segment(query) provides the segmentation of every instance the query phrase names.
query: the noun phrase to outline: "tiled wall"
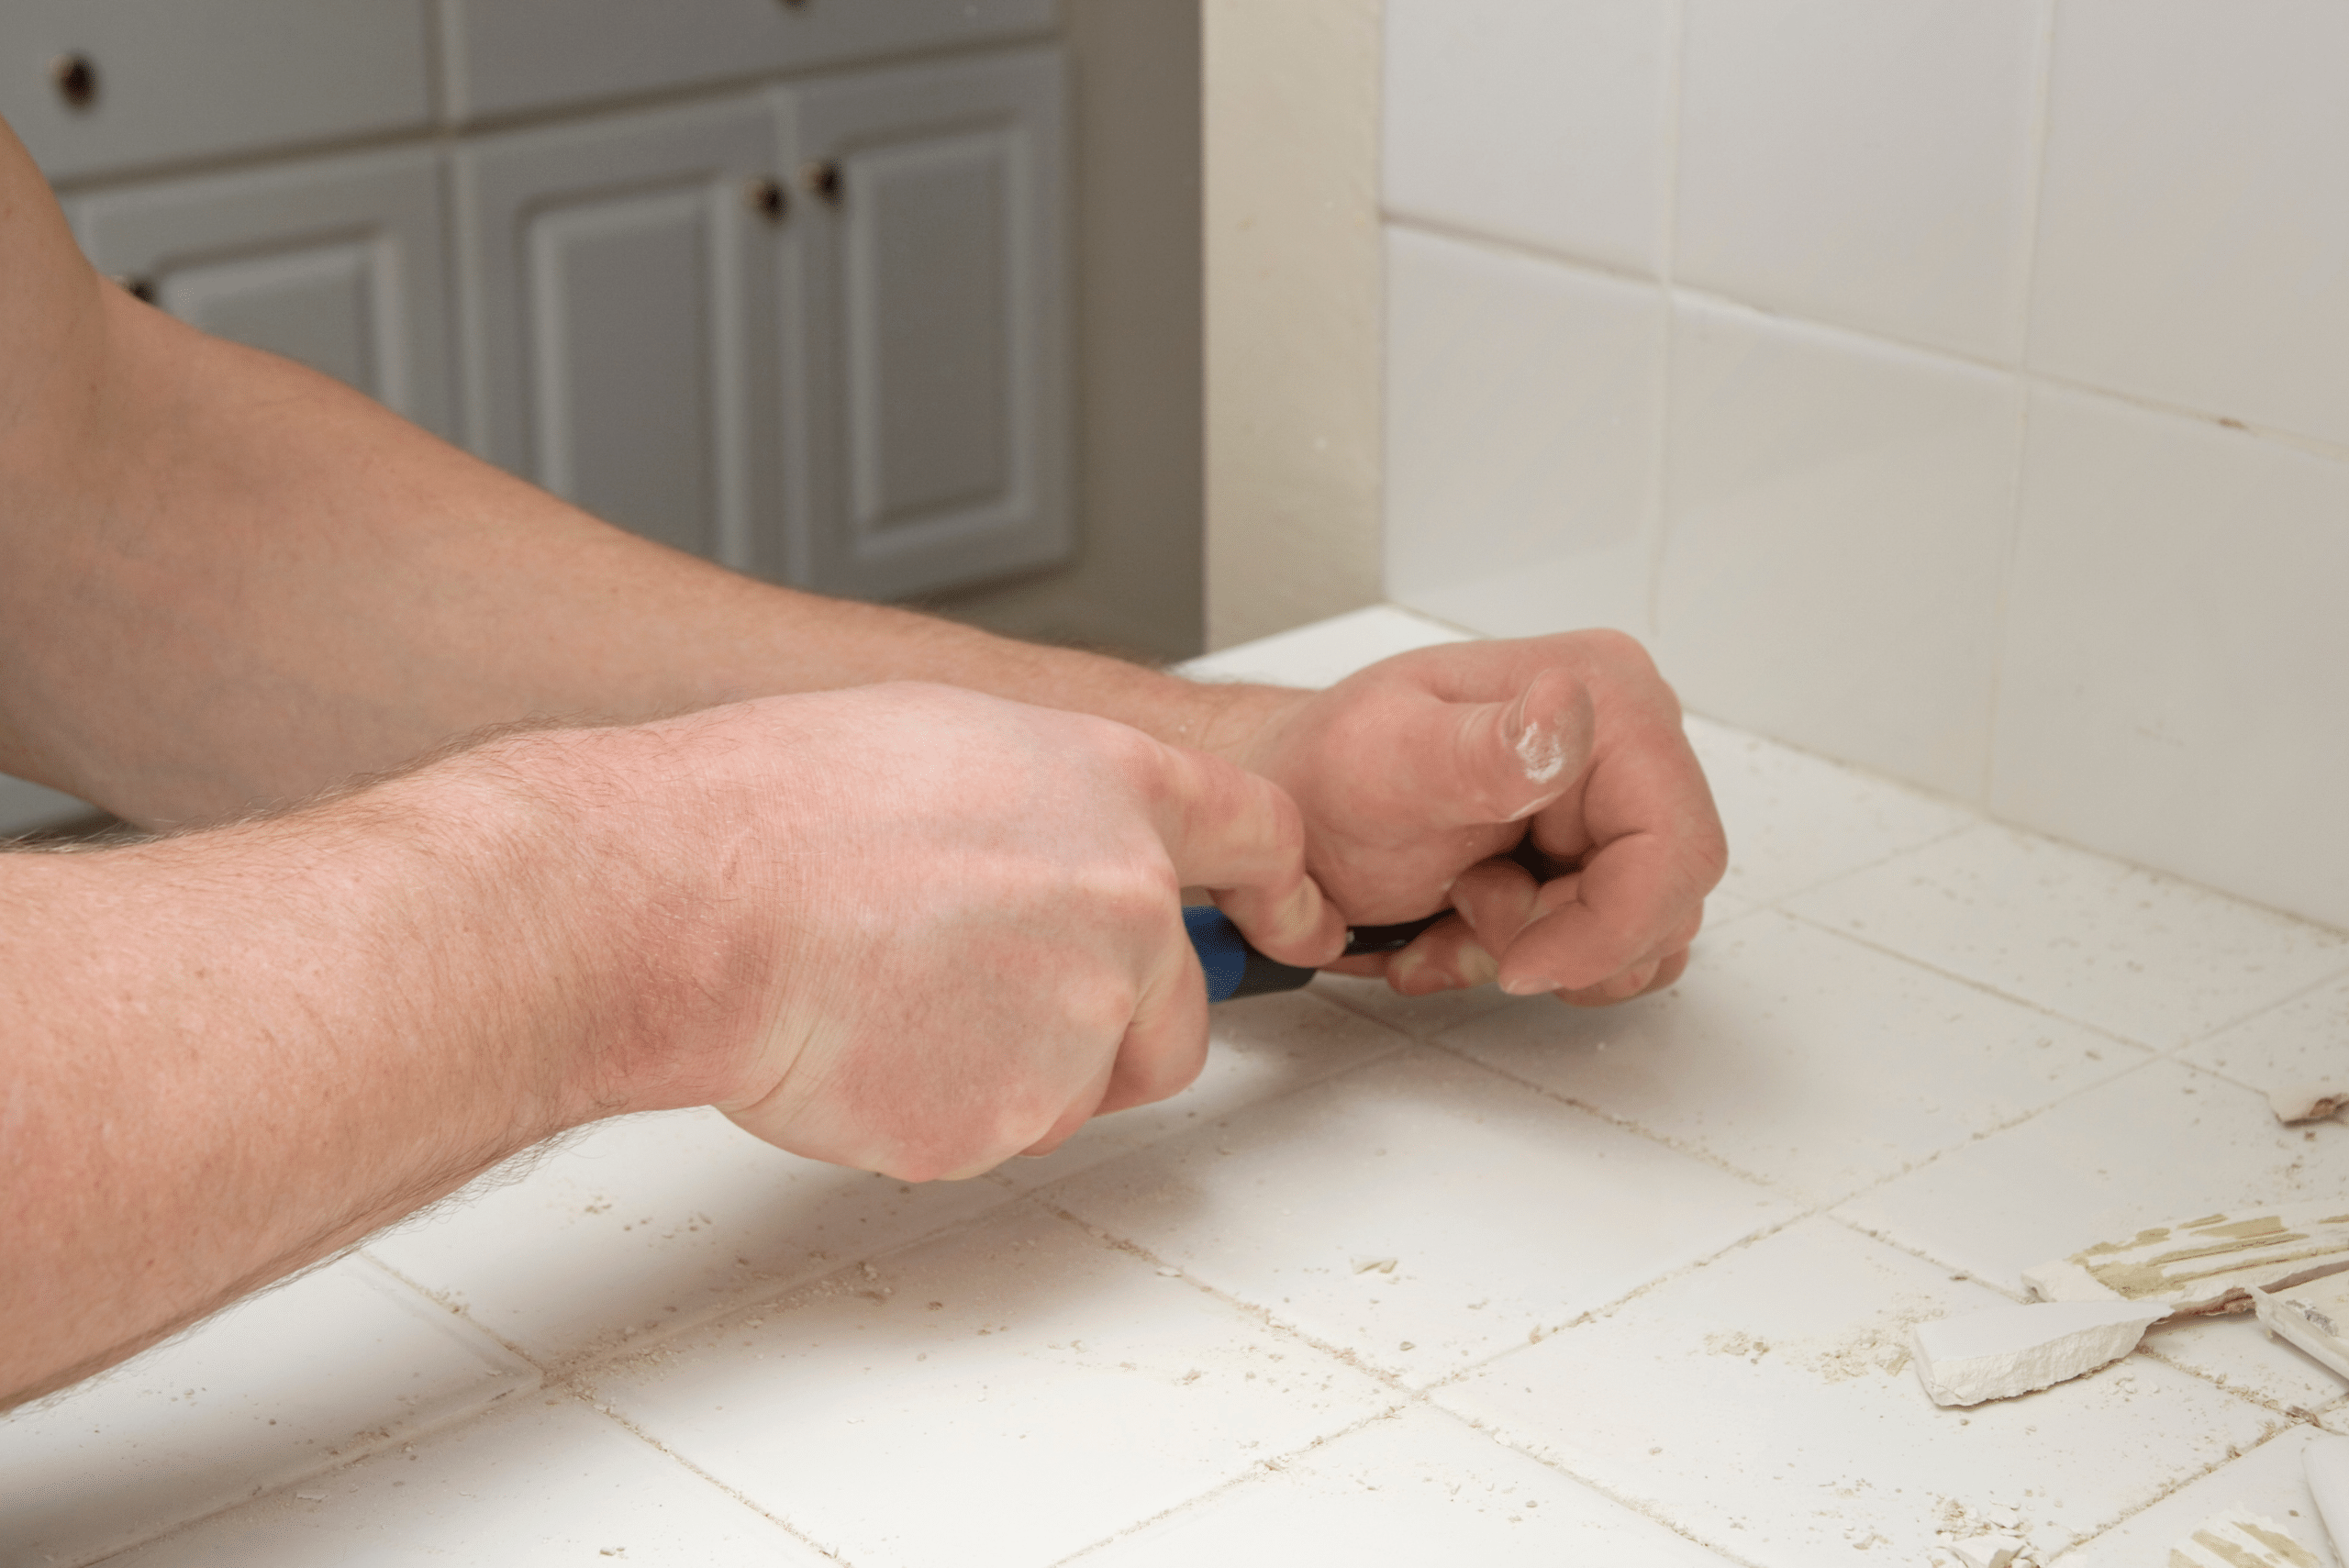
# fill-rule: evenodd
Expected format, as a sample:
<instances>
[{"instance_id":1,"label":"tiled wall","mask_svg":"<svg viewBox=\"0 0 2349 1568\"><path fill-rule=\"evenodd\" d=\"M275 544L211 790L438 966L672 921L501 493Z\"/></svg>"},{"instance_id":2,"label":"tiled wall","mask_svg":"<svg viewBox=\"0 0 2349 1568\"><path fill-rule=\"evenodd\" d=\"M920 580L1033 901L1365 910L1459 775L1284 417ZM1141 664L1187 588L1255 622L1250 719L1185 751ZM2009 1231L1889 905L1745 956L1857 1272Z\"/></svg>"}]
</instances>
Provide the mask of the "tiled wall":
<instances>
[{"instance_id":1,"label":"tiled wall","mask_svg":"<svg viewBox=\"0 0 2349 1568\"><path fill-rule=\"evenodd\" d=\"M1497 635L1608 623L1647 636L1692 708L1957 795L2032 827L2340 925L2349 917L2349 3L2320 0L1386 0L1385 191L1388 270L1386 589L1396 601Z\"/></svg>"}]
</instances>

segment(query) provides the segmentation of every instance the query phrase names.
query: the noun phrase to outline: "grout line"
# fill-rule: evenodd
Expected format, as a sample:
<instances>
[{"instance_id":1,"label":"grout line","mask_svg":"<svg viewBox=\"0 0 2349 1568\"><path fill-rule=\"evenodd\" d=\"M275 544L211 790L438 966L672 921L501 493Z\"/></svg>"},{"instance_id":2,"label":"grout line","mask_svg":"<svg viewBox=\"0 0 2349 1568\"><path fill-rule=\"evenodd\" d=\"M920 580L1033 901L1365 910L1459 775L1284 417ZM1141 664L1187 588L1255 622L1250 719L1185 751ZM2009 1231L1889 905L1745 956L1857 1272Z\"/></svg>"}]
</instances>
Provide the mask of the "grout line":
<instances>
[{"instance_id":1,"label":"grout line","mask_svg":"<svg viewBox=\"0 0 2349 1568\"><path fill-rule=\"evenodd\" d=\"M1985 741L1977 795L1987 806L1993 799L1998 757L1999 713L2006 694L2007 644L2021 556L2024 482L2035 391L2026 372L2019 381L2012 461L2008 478L2007 515L1991 629L1997 643L1991 665ZM2032 114L2028 131L2028 156L2020 246L2021 318L2015 344L2018 370L2030 366L2030 339L2034 303L2037 241L2042 217L2054 57L2054 0L2039 0L2043 9L2034 69Z\"/></svg>"},{"instance_id":2,"label":"grout line","mask_svg":"<svg viewBox=\"0 0 2349 1568\"><path fill-rule=\"evenodd\" d=\"M2028 392L2042 389L2067 392L2201 425L2216 425L2241 436L2338 462L2349 461L2349 443L2332 441L2154 396L1903 337L1884 329L1846 325L1731 295L1675 282L1668 285L1676 306L1701 306L1748 317L1789 324L1935 361L2012 378ZM1653 284L1653 275L1620 270L1589 258L1397 212L1382 214L1387 224L1503 254L1534 260L1604 280Z\"/></svg>"},{"instance_id":3,"label":"grout line","mask_svg":"<svg viewBox=\"0 0 2349 1568\"><path fill-rule=\"evenodd\" d=\"M2064 1013L2040 1001L2008 992L1984 981L1943 967L1933 962L1792 909L1773 906L1779 913L1814 929L1925 971L1947 980L2067 1025L2083 1029L2110 1040L2146 1052L2148 1060L2162 1060L2169 1052L2127 1035L2111 1027Z\"/></svg>"},{"instance_id":4,"label":"grout line","mask_svg":"<svg viewBox=\"0 0 2349 1568\"><path fill-rule=\"evenodd\" d=\"M1672 424L1676 407L1676 350L1679 319L1675 282L1682 118L1687 26L1687 0L1673 0L1666 25L1662 186L1657 234L1661 328L1655 396L1655 426L1649 499L1653 519L1647 573L1645 614L1647 636L1660 648L1664 641L1663 584L1671 531Z\"/></svg>"}]
</instances>

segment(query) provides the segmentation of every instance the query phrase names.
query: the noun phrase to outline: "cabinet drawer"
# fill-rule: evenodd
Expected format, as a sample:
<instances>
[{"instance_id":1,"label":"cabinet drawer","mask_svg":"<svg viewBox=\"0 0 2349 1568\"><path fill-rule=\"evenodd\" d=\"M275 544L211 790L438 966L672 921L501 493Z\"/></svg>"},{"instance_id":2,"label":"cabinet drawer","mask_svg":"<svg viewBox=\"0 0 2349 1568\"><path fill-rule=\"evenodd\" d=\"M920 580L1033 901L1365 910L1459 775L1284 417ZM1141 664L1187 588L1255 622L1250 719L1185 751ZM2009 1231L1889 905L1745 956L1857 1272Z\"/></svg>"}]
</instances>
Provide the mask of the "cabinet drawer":
<instances>
[{"instance_id":1,"label":"cabinet drawer","mask_svg":"<svg viewBox=\"0 0 2349 1568\"><path fill-rule=\"evenodd\" d=\"M0 107L51 182L67 182L101 173L428 125L431 115L425 0L8 0L0 6ZM75 60L84 67L79 75L60 64Z\"/></svg>"},{"instance_id":2,"label":"cabinet drawer","mask_svg":"<svg viewBox=\"0 0 2349 1568\"><path fill-rule=\"evenodd\" d=\"M1054 25L1054 0L443 0L450 114L461 123L560 105L840 63L889 53L999 40L1046 32Z\"/></svg>"}]
</instances>

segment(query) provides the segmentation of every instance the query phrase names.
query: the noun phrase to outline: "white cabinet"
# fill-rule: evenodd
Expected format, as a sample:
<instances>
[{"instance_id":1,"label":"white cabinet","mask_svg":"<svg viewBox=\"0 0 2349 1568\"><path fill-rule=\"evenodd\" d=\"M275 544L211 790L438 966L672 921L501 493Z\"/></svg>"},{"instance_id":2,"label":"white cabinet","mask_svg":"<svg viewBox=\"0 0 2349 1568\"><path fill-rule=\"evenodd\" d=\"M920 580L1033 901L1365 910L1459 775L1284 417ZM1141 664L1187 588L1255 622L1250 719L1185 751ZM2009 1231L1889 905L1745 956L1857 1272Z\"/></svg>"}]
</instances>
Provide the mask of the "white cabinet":
<instances>
[{"instance_id":1,"label":"white cabinet","mask_svg":"<svg viewBox=\"0 0 2349 1568\"><path fill-rule=\"evenodd\" d=\"M210 333L285 355L355 386L437 434L457 436L442 170L429 150L313 160L232 174L156 183L72 200L66 206L83 248L95 265L170 312Z\"/></svg>"},{"instance_id":2,"label":"white cabinet","mask_svg":"<svg viewBox=\"0 0 2349 1568\"><path fill-rule=\"evenodd\" d=\"M801 158L811 368L805 528L791 575L823 591L869 597L900 596L1063 559L1071 551L1068 338L1064 257L1062 56L1051 49L908 69L843 75L779 94L784 119Z\"/></svg>"},{"instance_id":3,"label":"white cabinet","mask_svg":"<svg viewBox=\"0 0 2349 1568\"><path fill-rule=\"evenodd\" d=\"M775 570L783 559L781 382L790 312L778 295L789 204L781 188L774 118L764 99L750 98L674 111L564 125L467 142L455 154L464 302L468 432L474 450L607 519L663 542L748 570Z\"/></svg>"}]
</instances>

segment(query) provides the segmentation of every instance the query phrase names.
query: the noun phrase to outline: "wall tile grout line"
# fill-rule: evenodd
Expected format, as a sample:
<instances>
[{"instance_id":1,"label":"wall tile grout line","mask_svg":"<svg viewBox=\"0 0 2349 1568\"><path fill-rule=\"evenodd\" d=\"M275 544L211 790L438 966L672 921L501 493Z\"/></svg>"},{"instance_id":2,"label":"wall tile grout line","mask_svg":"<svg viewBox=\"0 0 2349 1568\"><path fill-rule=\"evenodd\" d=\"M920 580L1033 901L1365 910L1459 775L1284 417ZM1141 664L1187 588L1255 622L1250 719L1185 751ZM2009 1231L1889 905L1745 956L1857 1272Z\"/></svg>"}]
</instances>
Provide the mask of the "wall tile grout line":
<instances>
[{"instance_id":1,"label":"wall tile grout line","mask_svg":"<svg viewBox=\"0 0 2349 1568\"><path fill-rule=\"evenodd\" d=\"M1731 295L1676 283L1668 285L1675 306L1693 304L1762 320L1787 323L1937 361L2013 378L2025 391L2052 390L2106 400L2145 412L2207 425L2214 424L2243 438L2339 462L2349 462L2349 443L2332 442L2275 427L2253 423L2225 413L1907 339L1876 329L1856 327L1764 305ZM1653 275L1534 244L1396 211L1383 214L1385 223L1435 238L1548 264L1611 282L1655 283Z\"/></svg>"}]
</instances>

